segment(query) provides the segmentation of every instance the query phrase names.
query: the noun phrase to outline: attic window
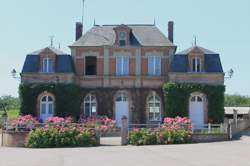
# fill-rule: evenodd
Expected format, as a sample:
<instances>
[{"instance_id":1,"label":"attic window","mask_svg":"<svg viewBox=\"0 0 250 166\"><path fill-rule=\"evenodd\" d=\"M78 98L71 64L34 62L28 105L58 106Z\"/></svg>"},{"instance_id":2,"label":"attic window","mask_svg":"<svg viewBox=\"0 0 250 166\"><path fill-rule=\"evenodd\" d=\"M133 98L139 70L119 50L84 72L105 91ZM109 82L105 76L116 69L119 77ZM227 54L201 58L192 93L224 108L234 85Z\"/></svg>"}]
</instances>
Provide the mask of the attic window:
<instances>
[{"instance_id":1,"label":"attic window","mask_svg":"<svg viewBox=\"0 0 250 166\"><path fill-rule=\"evenodd\" d=\"M97 61L95 56L89 56L85 58L86 63L85 64L85 75L96 75L96 63Z\"/></svg>"},{"instance_id":2,"label":"attic window","mask_svg":"<svg viewBox=\"0 0 250 166\"><path fill-rule=\"evenodd\" d=\"M49 58L45 58L44 60L43 58L43 63L42 72L47 73L53 73L54 72L54 68L53 67L54 61L53 60Z\"/></svg>"},{"instance_id":3,"label":"attic window","mask_svg":"<svg viewBox=\"0 0 250 166\"><path fill-rule=\"evenodd\" d=\"M193 58L192 61L192 72L201 72L201 59L196 57L197 58Z\"/></svg>"},{"instance_id":4,"label":"attic window","mask_svg":"<svg viewBox=\"0 0 250 166\"><path fill-rule=\"evenodd\" d=\"M126 44L126 32L119 32L118 34L119 46L125 46Z\"/></svg>"}]
</instances>

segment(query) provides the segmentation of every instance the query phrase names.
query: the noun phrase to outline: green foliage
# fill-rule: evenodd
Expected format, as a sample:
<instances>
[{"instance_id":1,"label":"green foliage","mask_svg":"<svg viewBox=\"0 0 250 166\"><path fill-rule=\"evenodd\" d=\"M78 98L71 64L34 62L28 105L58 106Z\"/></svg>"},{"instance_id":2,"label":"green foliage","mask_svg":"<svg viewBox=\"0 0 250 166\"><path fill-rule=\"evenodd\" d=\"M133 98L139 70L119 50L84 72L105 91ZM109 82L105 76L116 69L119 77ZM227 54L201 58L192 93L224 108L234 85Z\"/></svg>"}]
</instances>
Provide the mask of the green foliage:
<instances>
[{"instance_id":1,"label":"green foliage","mask_svg":"<svg viewBox=\"0 0 250 166\"><path fill-rule=\"evenodd\" d=\"M246 96L239 95L235 94L237 95L225 95L225 106L230 107L250 107L250 97Z\"/></svg>"},{"instance_id":2,"label":"green foliage","mask_svg":"<svg viewBox=\"0 0 250 166\"><path fill-rule=\"evenodd\" d=\"M21 102L21 109L20 107L21 114L25 115L30 114L34 116L38 115L37 114L36 109L37 99L40 94L46 91L52 93L55 97L55 116L65 117L70 116L71 116L77 119L80 114L80 89L77 85L71 84L20 84L19 89L19 94Z\"/></svg>"},{"instance_id":3,"label":"green foliage","mask_svg":"<svg viewBox=\"0 0 250 166\"><path fill-rule=\"evenodd\" d=\"M129 133L129 144L134 145L148 145L167 144L173 144L190 143L191 141L191 135L190 131L182 130L177 130L165 129L163 128L159 130L145 129L135 129Z\"/></svg>"},{"instance_id":4,"label":"green foliage","mask_svg":"<svg viewBox=\"0 0 250 166\"><path fill-rule=\"evenodd\" d=\"M11 95L4 95L6 96L1 96L0 99L0 109L1 111L4 110L4 106L6 110L6 111L15 109L16 110L20 108L20 102L19 98L10 96Z\"/></svg>"},{"instance_id":5,"label":"green foliage","mask_svg":"<svg viewBox=\"0 0 250 166\"><path fill-rule=\"evenodd\" d=\"M165 104L165 111L164 113L166 117L177 117L175 116L187 117L188 115L188 109L190 94L194 92L200 92L206 95L208 102L208 114L209 122L214 123L219 123L223 122L224 116L224 98L225 86L223 85L213 85L197 84L181 83L183 84L177 83L166 83L163 87L164 96Z\"/></svg>"},{"instance_id":6,"label":"green foliage","mask_svg":"<svg viewBox=\"0 0 250 166\"><path fill-rule=\"evenodd\" d=\"M25 146L32 148L44 148L65 147L79 147L94 146L98 145L98 139L95 132L91 129L82 131L78 130L75 128L63 128L59 129L58 127L51 127L47 128L38 128L35 130L30 132L27 139L27 145Z\"/></svg>"}]
</instances>

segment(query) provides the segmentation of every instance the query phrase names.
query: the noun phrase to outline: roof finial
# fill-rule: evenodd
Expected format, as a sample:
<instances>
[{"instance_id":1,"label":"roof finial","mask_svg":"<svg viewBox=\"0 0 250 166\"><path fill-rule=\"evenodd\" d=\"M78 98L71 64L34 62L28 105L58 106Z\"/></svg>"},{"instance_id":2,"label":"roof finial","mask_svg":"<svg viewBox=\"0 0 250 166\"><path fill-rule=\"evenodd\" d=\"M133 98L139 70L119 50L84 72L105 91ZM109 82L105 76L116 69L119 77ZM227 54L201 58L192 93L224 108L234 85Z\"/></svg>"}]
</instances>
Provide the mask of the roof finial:
<instances>
[{"instance_id":1,"label":"roof finial","mask_svg":"<svg viewBox=\"0 0 250 166\"><path fill-rule=\"evenodd\" d=\"M197 44L197 36L194 36L194 45L196 48Z\"/></svg>"},{"instance_id":2,"label":"roof finial","mask_svg":"<svg viewBox=\"0 0 250 166\"><path fill-rule=\"evenodd\" d=\"M54 37L56 37L52 35L48 37L50 37L50 47L53 47Z\"/></svg>"}]
</instances>

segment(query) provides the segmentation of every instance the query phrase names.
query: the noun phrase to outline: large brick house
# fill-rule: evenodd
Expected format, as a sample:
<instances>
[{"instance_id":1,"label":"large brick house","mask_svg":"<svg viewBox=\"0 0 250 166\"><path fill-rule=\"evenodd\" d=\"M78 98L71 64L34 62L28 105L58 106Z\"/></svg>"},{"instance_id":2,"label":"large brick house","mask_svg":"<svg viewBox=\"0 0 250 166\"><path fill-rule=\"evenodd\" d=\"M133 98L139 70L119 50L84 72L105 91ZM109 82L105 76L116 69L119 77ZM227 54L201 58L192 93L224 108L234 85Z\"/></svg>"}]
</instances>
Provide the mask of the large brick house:
<instances>
[{"instance_id":1,"label":"large brick house","mask_svg":"<svg viewBox=\"0 0 250 166\"><path fill-rule=\"evenodd\" d=\"M121 116L126 115L131 123L153 123L161 121L163 117L164 103L162 91L162 85L167 82L182 82L223 85L224 83L224 75L220 59L219 54L213 52L198 46L195 46L184 51L176 54L177 47L173 42L173 22L168 22L168 38L154 25L96 25L82 36L82 29L83 27L81 23L76 23L76 41L70 47L71 51L71 55L62 52L62 51L52 47L45 48L27 55L21 75L21 79L22 83L44 84L55 83L72 83L84 88L86 93L82 94L79 114L85 116L108 115L116 119L119 127ZM200 124L207 122L207 100L205 95L198 92L191 94L190 98L189 115L195 123ZM56 97L50 92L45 91L37 96L37 108L38 117L44 120L49 117L54 115L55 103Z\"/></svg>"}]
</instances>

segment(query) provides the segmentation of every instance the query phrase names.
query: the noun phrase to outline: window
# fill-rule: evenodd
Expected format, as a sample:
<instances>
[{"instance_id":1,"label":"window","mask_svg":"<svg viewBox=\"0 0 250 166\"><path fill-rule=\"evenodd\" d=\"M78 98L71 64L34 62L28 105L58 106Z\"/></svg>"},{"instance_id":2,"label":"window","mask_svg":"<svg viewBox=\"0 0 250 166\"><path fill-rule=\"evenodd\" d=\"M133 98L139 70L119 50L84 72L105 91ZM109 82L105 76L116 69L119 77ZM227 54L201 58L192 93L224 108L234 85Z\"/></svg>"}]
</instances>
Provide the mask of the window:
<instances>
[{"instance_id":1,"label":"window","mask_svg":"<svg viewBox=\"0 0 250 166\"><path fill-rule=\"evenodd\" d=\"M196 57L197 58L193 58L192 61L192 72L201 72L201 59Z\"/></svg>"},{"instance_id":2,"label":"window","mask_svg":"<svg viewBox=\"0 0 250 166\"><path fill-rule=\"evenodd\" d=\"M46 95L41 98L40 113L40 117L43 122L47 120L48 118L53 116L54 114L54 98L53 100L52 96Z\"/></svg>"},{"instance_id":3,"label":"window","mask_svg":"<svg viewBox=\"0 0 250 166\"><path fill-rule=\"evenodd\" d=\"M151 76L160 76L161 74L161 57L155 56L149 56L148 59L148 75Z\"/></svg>"},{"instance_id":4,"label":"window","mask_svg":"<svg viewBox=\"0 0 250 166\"><path fill-rule=\"evenodd\" d=\"M191 97L191 102L203 102L203 101L202 97L196 95Z\"/></svg>"},{"instance_id":5,"label":"window","mask_svg":"<svg viewBox=\"0 0 250 166\"><path fill-rule=\"evenodd\" d=\"M129 57L122 56L118 56L117 58L116 56L116 75L119 76L128 76L129 74Z\"/></svg>"},{"instance_id":6,"label":"window","mask_svg":"<svg viewBox=\"0 0 250 166\"><path fill-rule=\"evenodd\" d=\"M97 107L96 97L92 95L87 95L84 99L84 116L88 117L95 116L96 114L96 105Z\"/></svg>"},{"instance_id":7,"label":"window","mask_svg":"<svg viewBox=\"0 0 250 166\"><path fill-rule=\"evenodd\" d=\"M43 58L43 65L42 72L47 73L53 73L54 72L54 68L53 67L54 61L53 60L49 58L45 58L44 60Z\"/></svg>"},{"instance_id":8,"label":"window","mask_svg":"<svg viewBox=\"0 0 250 166\"><path fill-rule=\"evenodd\" d=\"M119 32L118 34L119 46L125 46L126 44L126 32Z\"/></svg>"},{"instance_id":9,"label":"window","mask_svg":"<svg viewBox=\"0 0 250 166\"><path fill-rule=\"evenodd\" d=\"M97 62L96 57L92 56L89 56L85 58L85 62L86 60L85 65L85 75L96 75L96 60Z\"/></svg>"},{"instance_id":10,"label":"window","mask_svg":"<svg viewBox=\"0 0 250 166\"><path fill-rule=\"evenodd\" d=\"M153 95L149 97L147 102L149 111L149 117L148 115L149 121L160 121L161 119L160 104L161 106L160 99L160 98L154 94Z\"/></svg>"}]
</instances>

